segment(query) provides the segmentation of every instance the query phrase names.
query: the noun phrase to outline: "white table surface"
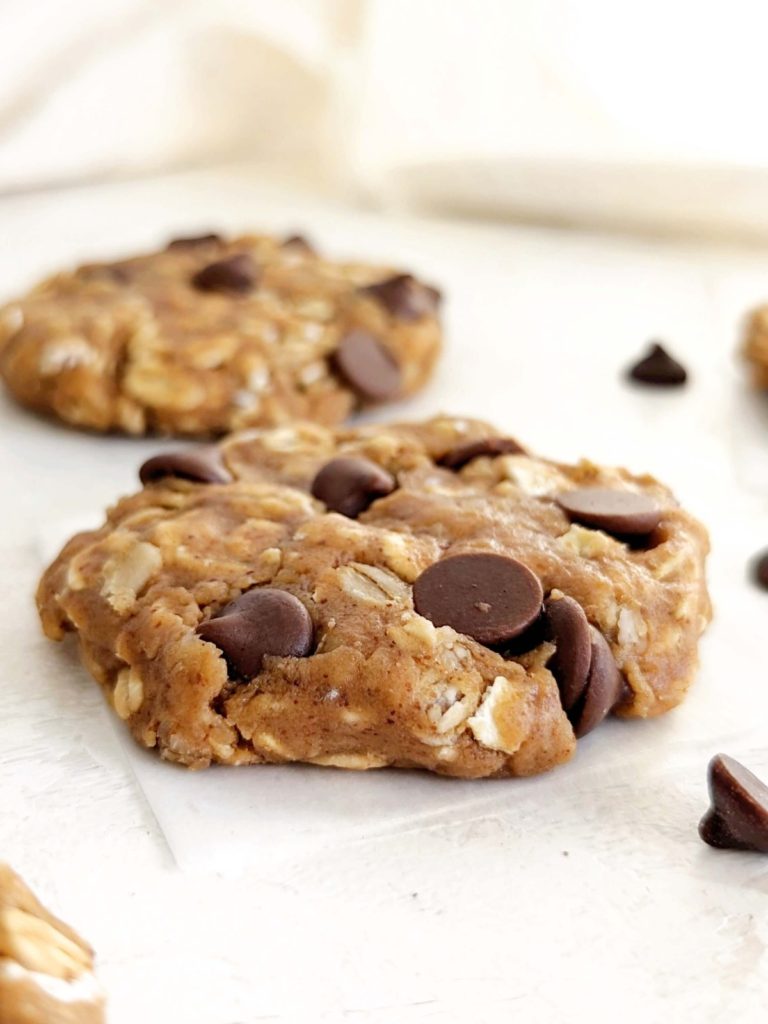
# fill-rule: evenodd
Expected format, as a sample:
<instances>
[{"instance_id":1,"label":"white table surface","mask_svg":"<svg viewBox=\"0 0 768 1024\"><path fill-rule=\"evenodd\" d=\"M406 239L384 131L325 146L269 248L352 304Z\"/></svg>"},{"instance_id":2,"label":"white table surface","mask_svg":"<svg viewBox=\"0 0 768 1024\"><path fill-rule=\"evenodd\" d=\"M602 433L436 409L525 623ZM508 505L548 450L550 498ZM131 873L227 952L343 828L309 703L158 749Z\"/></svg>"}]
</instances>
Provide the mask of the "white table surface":
<instances>
[{"instance_id":1,"label":"white table surface","mask_svg":"<svg viewBox=\"0 0 768 1024\"><path fill-rule=\"evenodd\" d=\"M711 579L718 617L703 646L702 674L684 707L656 722L608 723L582 744L574 762L541 779L489 783L478 800L454 802L444 786L432 812L389 830L274 860L255 856L256 868L230 874L225 867L179 869L101 708L101 696L72 653L41 638L31 597L40 568L40 536L67 517L100 517L103 506L134 487L136 466L164 442L97 438L56 427L0 400L0 527L2 684L0 688L0 854L19 869L54 909L82 930L97 948L114 1024L296 1022L526 1021L758 1021L768 1005L768 858L709 850L696 837L697 822L706 805L705 772L708 756L722 748L768 776L764 639L768 599L745 582L745 560L768 542L766 409L749 399L732 354L743 310L768 294L768 251L595 237L551 231L380 218L255 182L247 170L229 170L0 201L0 284L8 296L61 264L148 246L172 233L211 227L304 230L330 252L393 260L431 277L449 291L447 352L432 386L398 414L416 417L438 409L486 416L537 450L561 458L589 457L657 473L713 528ZM652 336L664 337L693 371L692 385L676 394L639 393L620 382L620 370ZM293 810L272 808L277 842ZM395 777L407 815L412 776ZM245 770L256 788L260 769Z\"/></svg>"}]
</instances>

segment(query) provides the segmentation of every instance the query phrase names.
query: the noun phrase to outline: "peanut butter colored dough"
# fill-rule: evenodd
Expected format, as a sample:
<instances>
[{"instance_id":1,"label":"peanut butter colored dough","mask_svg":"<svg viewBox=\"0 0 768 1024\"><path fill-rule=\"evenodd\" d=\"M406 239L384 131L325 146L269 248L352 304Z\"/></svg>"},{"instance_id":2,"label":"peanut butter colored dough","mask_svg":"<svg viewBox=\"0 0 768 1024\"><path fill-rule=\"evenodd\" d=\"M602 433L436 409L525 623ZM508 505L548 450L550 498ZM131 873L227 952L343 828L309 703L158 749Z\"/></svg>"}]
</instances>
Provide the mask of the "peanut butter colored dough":
<instances>
[{"instance_id":1,"label":"peanut butter colored dough","mask_svg":"<svg viewBox=\"0 0 768 1024\"><path fill-rule=\"evenodd\" d=\"M438 464L452 448L500 433L482 422L440 417L424 423L333 431L311 424L240 433L221 442L220 451L232 483L197 483L167 476L116 504L102 529L73 537L42 579L37 598L45 632L54 640L76 631L85 663L139 742L186 766L301 761L347 768L418 767L458 777L530 775L569 759L577 742L548 667L555 646L532 627L529 641L503 653L445 625L438 627L414 610L413 583L439 558L469 552L492 552L514 558L536 574L547 597L569 596L581 605L591 625L604 635L626 682L616 713L647 718L680 703L697 668L697 644L711 614L704 577L707 533L657 480L591 464L562 465L522 453L475 457L455 471ZM198 636L195 629L254 586L282 589L303 601L314 624L314 646L307 657L265 657L261 673L248 680L232 678L221 649ZM587 486L630 490L654 499L661 509L660 523L642 544L572 523L553 496ZM337 456L361 457L378 464L397 480L397 489L373 502L355 519L330 511L309 492L318 469Z\"/></svg>"},{"instance_id":2,"label":"peanut butter colored dough","mask_svg":"<svg viewBox=\"0 0 768 1024\"><path fill-rule=\"evenodd\" d=\"M755 386L762 390L768 389L768 304L754 310L748 318L743 345L743 354L750 368L752 379Z\"/></svg>"},{"instance_id":3,"label":"peanut butter colored dough","mask_svg":"<svg viewBox=\"0 0 768 1024\"><path fill-rule=\"evenodd\" d=\"M210 236L187 244L172 244L162 251L113 263L91 264L49 278L24 297L0 309L0 374L18 402L79 427L132 434L215 435L250 426L274 425L302 418L328 425L340 423L363 401L409 395L424 385L440 350L441 334L437 316L438 294L431 288L386 268L328 261L303 243L253 235L225 240ZM335 356L350 335L380 354L397 394L369 394L344 377ZM200 274L223 261L230 273ZM241 270L252 268L252 287ZM395 285L365 290L383 281ZM345 349L347 366L355 353Z\"/></svg>"},{"instance_id":4,"label":"peanut butter colored dough","mask_svg":"<svg viewBox=\"0 0 768 1024\"><path fill-rule=\"evenodd\" d=\"M93 972L93 951L75 931L53 916L42 906L19 876L6 865L0 863L0 1021L4 1024L104 1024L104 998Z\"/></svg>"}]
</instances>

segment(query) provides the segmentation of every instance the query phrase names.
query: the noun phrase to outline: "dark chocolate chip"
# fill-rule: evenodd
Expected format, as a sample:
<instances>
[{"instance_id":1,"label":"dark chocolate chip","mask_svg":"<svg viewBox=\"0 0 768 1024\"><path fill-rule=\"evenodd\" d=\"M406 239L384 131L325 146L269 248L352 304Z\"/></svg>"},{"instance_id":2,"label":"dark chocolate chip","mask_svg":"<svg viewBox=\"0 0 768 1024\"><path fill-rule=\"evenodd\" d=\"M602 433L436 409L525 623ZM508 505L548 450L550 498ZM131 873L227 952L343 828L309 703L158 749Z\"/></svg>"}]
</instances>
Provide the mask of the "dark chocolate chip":
<instances>
[{"instance_id":1,"label":"dark chocolate chip","mask_svg":"<svg viewBox=\"0 0 768 1024\"><path fill-rule=\"evenodd\" d=\"M296 234L286 238L282 243L282 248L289 248L302 251L308 255L314 255L316 251L311 243L303 236Z\"/></svg>"},{"instance_id":2,"label":"dark chocolate chip","mask_svg":"<svg viewBox=\"0 0 768 1024\"><path fill-rule=\"evenodd\" d=\"M591 659L586 685L581 698L568 716L573 726L576 737L581 738L593 730L620 701L624 692L624 682L609 645L601 633L590 625L591 645Z\"/></svg>"},{"instance_id":3,"label":"dark chocolate chip","mask_svg":"<svg viewBox=\"0 0 768 1024\"><path fill-rule=\"evenodd\" d=\"M213 444L186 450L161 453L144 462L139 471L140 481L146 485L167 477L174 477L201 483L227 483L233 478L224 465L219 448Z\"/></svg>"},{"instance_id":4,"label":"dark chocolate chip","mask_svg":"<svg viewBox=\"0 0 768 1024\"><path fill-rule=\"evenodd\" d=\"M653 500L643 494L629 491L595 487L562 492L555 499L571 520L586 526L625 536L648 534L658 525L662 514L661 510Z\"/></svg>"},{"instance_id":5,"label":"dark chocolate chip","mask_svg":"<svg viewBox=\"0 0 768 1024\"><path fill-rule=\"evenodd\" d=\"M220 243L222 240L218 234L212 233L197 236L183 237L172 239L167 245L167 250L193 248L207 244Z\"/></svg>"},{"instance_id":6,"label":"dark chocolate chip","mask_svg":"<svg viewBox=\"0 0 768 1024\"><path fill-rule=\"evenodd\" d=\"M210 264L195 273L192 278L192 285L199 290L243 294L248 293L257 286L259 274L258 269L250 255L246 253L240 253Z\"/></svg>"},{"instance_id":7,"label":"dark chocolate chip","mask_svg":"<svg viewBox=\"0 0 768 1024\"><path fill-rule=\"evenodd\" d=\"M628 378L639 383L665 387L683 385L687 379L687 370L678 362L658 343L653 343L647 354L627 371Z\"/></svg>"},{"instance_id":8,"label":"dark chocolate chip","mask_svg":"<svg viewBox=\"0 0 768 1024\"><path fill-rule=\"evenodd\" d=\"M544 605L544 612L550 638L557 648L548 665L558 684L562 706L567 713L573 709L582 695L587 684L592 656L592 637L588 620L580 604L572 598L565 596L558 599L548 598Z\"/></svg>"},{"instance_id":9,"label":"dark chocolate chip","mask_svg":"<svg viewBox=\"0 0 768 1024\"><path fill-rule=\"evenodd\" d=\"M335 369L350 387L364 400L374 402L395 398L400 395L402 388L402 375L399 367L393 356L375 336L361 329L353 329L342 338L337 349L332 355L332 363Z\"/></svg>"},{"instance_id":10,"label":"dark chocolate chip","mask_svg":"<svg viewBox=\"0 0 768 1024\"><path fill-rule=\"evenodd\" d=\"M759 586L764 589L768 589L768 550L758 555L753 561L750 568L752 580Z\"/></svg>"},{"instance_id":11,"label":"dark chocolate chip","mask_svg":"<svg viewBox=\"0 0 768 1024\"><path fill-rule=\"evenodd\" d=\"M306 657L312 650L314 633L312 621L306 608L300 600L288 592L272 588L257 588L249 591L228 605L215 617L200 624L196 631L201 638L216 645L223 653L232 675L249 680L260 673L265 655L284 657Z\"/></svg>"},{"instance_id":12,"label":"dark chocolate chip","mask_svg":"<svg viewBox=\"0 0 768 1024\"><path fill-rule=\"evenodd\" d=\"M714 847L754 851L768 853L768 788L752 773L731 757L719 753L710 761L708 769L708 781L711 805L699 824L699 834L703 841Z\"/></svg>"},{"instance_id":13,"label":"dark chocolate chip","mask_svg":"<svg viewBox=\"0 0 768 1024\"><path fill-rule=\"evenodd\" d=\"M439 464L456 472L473 459L482 456L494 457L504 454L524 454L525 450L513 439L501 437L491 437L465 443L450 450L438 460Z\"/></svg>"},{"instance_id":14,"label":"dark chocolate chip","mask_svg":"<svg viewBox=\"0 0 768 1024\"><path fill-rule=\"evenodd\" d=\"M492 553L476 552L447 557L433 564L420 575L413 586L414 605L417 611L438 626L446 625L487 645L501 644L519 635L537 619L541 612L543 593L540 581L526 566L513 558Z\"/></svg>"},{"instance_id":15,"label":"dark chocolate chip","mask_svg":"<svg viewBox=\"0 0 768 1024\"><path fill-rule=\"evenodd\" d=\"M392 475L374 462L360 457L339 457L331 460L320 469L313 481L311 488L313 496L324 502L329 510L340 513L354 519L376 499L390 494L396 488L396 481Z\"/></svg>"},{"instance_id":16,"label":"dark chocolate chip","mask_svg":"<svg viewBox=\"0 0 768 1024\"><path fill-rule=\"evenodd\" d=\"M442 299L438 290L424 284L408 274L399 274L374 284L362 288L361 291L375 299L394 317L408 321L416 320L426 315L433 314Z\"/></svg>"}]
</instances>

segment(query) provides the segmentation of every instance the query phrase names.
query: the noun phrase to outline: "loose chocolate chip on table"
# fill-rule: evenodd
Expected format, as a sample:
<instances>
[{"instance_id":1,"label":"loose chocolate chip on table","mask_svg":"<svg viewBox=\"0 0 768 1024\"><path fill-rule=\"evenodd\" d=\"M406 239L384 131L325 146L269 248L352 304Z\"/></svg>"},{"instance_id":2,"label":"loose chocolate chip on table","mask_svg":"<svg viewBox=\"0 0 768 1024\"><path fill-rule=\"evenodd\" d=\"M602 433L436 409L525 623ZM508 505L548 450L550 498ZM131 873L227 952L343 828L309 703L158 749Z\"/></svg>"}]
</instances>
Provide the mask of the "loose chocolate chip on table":
<instances>
[{"instance_id":1,"label":"loose chocolate chip on table","mask_svg":"<svg viewBox=\"0 0 768 1024\"><path fill-rule=\"evenodd\" d=\"M394 358L375 336L361 329L353 329L342 338L337 349L331 357L334 369L362 399L375 402L394 398L400 395L402 388L402 375L399 367Z\"/></svg>"},{"instance_id":2,"label":"loose chocolate chip on table","mask_svg":"<svg viewBox=\"0 0 768 1024\"><path fill-rule=\"evenodd\" d=\"M567 714L572 710L582 695L586 686L592 658L592 639L591 628L581 605L571 597L565 596L557 599L549 598L544 602L544 614L549 636L557 649L547 665L558 683L562 707Z\"/></svg>"},{"instance_id":3,"label":"loose chocolate chip on table","mask_svg":"<svg viewBox=\"0 0 768 1024\"><path fill-rule=\"evenodd\" d=\"M224 465L218 448L215 444L181 451L161 453L147 460L139 470L140 481L146 485L167 477L174 477L201 483L227 483L233 478Z\"/></svg>"},{"instance_id":4,"label":"loose chocolate chip on table","mask_svg":"<svg viewBox=\"0 0 768 1024\"><path fill-rule=\"evenodd\" d=\"M751 577L756 584L764 589L768 589L768 550L759 554L750 565Z\"/></svg>"},{"instance_id":5,"label":"loose chocolate chip on table","mask_svg":"<svg viewBox=\"0 0 768 1024\"><path fill-rule=\"evenodd\" d=\"M377 498L390 494L397 487L394 477L376 463L362 457L339 457L331 460L320 469L313 481L311 488L313 496L324 502L329 510L335 511L354 519Z\"/></svg>"},{"instance_id":6,"label":"loose chocolate chip on table","mask_svg":"<svg viewBox=\"0 0 768 1024\"><path fill-rule=\"evenodd\" d=\"M477 552L449 556L433 564L420 575L413 586L414 604L417 612L439 626L446 625L487 645L501 644L519 635L537 619L541 612L543 593L540 581L526 566L513 558L492 553Z\"/></svg>"},{"instance_id":7,"label":"loose chocolate chip on table","mask_svg":"<svg viewBox=\"0 0 768 1024\"><path fill-rule=\"evenodd\" d=\"M581 738L593 730L622 698L624 689L623 680L610 647L601 633L590 625L591 647L591 656L589 672L583 694L576 706L567 712L577 738Z\"/></svg>"},{"instance_id":8,"label":"loose chocolate chip on table","mask_svg":"<svg viewBox=\"0 0 768 1024\"><path fill-rule=\"evenodd\" d=\"M195 273L192 278L192 283L195 288L203 291L228 292L239 294L244 294L254 289L258 282L259 271L250 255L246 253L240 253L210 264Z\"/></svg>"},{"instance_id":9,"label":"loose chocolate chip on table","mask_svg":"<svg viewBox=\"0 0 768 1024\"><path fill-rule=\"evenodd\" d=\"M260 673L265 655L284 657L305 657L312 651L314 635L313 624L307 609L300 600L288 592L272 588L257 588L247 592L223 608L217 616L200 624L196 631L201 638L215 645L222 651L232 674L248 680Z\"/></svg>"},{"instance_id":10,"label":"loose chocolate chip on table","mask_svg":"<svg viewBox=\"0 0 768 1024\"><path fill-rule=\"evenodd\" d=\"M525 450L513 439L501 437L491 437L465 443L450 450L438 460L439 464L456 472L473 459L482 456L494 457L504 454L524 454Z\"/></svg>"},{"instance_id":11,"label":"loose chocolate chip on table","mask_svg":"<svg viewBox=\"0 0 768 1024\"><path fill-rule=\"evenodd\" d=\"M708 781L711 805L699 824L699 834L703 841L714 847L754 851L768 853L768 788L752 773L731 757L719 753L710 761L708 769Z\"/></svg>"},{"instance_id":12,"label":"loose chocolate chip on table","mask_svg":"<svg viewBox=\"0 0 768 1024\"><path fill-rule=\"evenodd\" d=\"M628 378L639 383L660 386L679 386L685 383L687 379L687 370L678 362L658 343L653 343L647 354L627 371Z\"/></svg>"},{"instance_id":13,"label":"loose chocolate chip on table","mask_svg":"<svg viewBox=\"0 0 768 1024\"><path fill-rule=\"evenodd\" d=\"M193 248L204 244L219 243L223 240L218 234L212 233L197 236L183 237L173 239L168 243L166 248L170 250L175 249Z\"/></svg>"},{"instance_id":14,"label":"loose chocolate chip on table","mask_svg":"<svg viewBox=\"0 0 768 1024\"><path fill-rule=\"evenodd\" d=\"M654 501L645 495L629 491L594 487L562 492L556 496L556 501L572 521L613 534L628 536L648 534L658 525L662 514L661 510Z\"/></svg>"},{"instance_id":15,"label":"loose chocolate chip on table","mask_svg":"<svg viewBox=\"0 0 768 1024\"><path fill-rule=\"evenodd\" d=\"M361 288L362 292L374 298L384 306L388 312L397 318L408 321L416 320L435 311L440 301L441 296L438 290L424 284L407 274L399 274L374 284Z\"/></svg>"}]
</instances>

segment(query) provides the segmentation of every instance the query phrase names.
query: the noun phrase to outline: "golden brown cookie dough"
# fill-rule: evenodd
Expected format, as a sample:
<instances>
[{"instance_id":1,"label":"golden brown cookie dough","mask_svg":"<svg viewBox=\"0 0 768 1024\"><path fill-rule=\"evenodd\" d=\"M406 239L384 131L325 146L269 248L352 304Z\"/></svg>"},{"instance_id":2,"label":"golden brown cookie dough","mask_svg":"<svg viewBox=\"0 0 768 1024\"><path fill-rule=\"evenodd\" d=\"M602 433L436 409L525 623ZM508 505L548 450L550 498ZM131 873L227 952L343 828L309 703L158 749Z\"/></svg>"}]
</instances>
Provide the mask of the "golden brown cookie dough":
<instances>
[{"instance_id":1,"label":"golden brown cookie dough","mask_svg":"<svg viewBox=\"0 0 768 1024\"><path fill-rule=\"evenodd\" d=\"M768 306L762 306L753 311L747 322L743 347L743 354L750 368L753 382L756 387L762 389L768 389Z\"/></svg>"},{"instance_id":2,"label":"golden brown cookie dough","mask_svg":"<svg viewBox=\"0 0 768 1024\"><path fill-rule=\"evenodd\" d=\"M104 1024L104 998L93 972L93 951L75 931L53 916L42 906L19 876L6 865L0 863L0 1021L4 1024Z\"/></svg>"},{"instance_id":3,"label":"golden brown cookie dough","mask_svg":"<svg viewBox=\"0 0 768 1024\"><path fill-rule=\"evenodd\" d=\"M257 235L225 240L213 235L177 240L160 252L112 263L86 265L48 279L23 298L0 309L0 373L18 402L82 428L140 434L217 435L248 426L274 425L302 418L328 425L340 424L358 405L411 395L425 384L440 350L439 295L433 288L387 268L326 260L300 239L278 240Z\"/></svg>"},{"instance_id":4,"label":"golden brown cookie dough","mask_svg":"<svg viewBox=\"0 0 768 1024\"><path fill-rule=\"evenodd\" d=\"M571 467L532 456L482 422L442 417L423 423L333 431L309 424L236 434L216 446L155 458L143 466L144 490L117 503L103 528L74 537L42 578L37 598L45 632L54 640L76 631L85 663L139 742L186 766L299 761L350 768L417 767L459 777L527 775L550 768L571 756L576 742L609 712L644 717L664 712L681 701L697 667L697 645L710 613L704 575L707 533L657 480L583 462Z\"/></svg>"}]
</instances>

